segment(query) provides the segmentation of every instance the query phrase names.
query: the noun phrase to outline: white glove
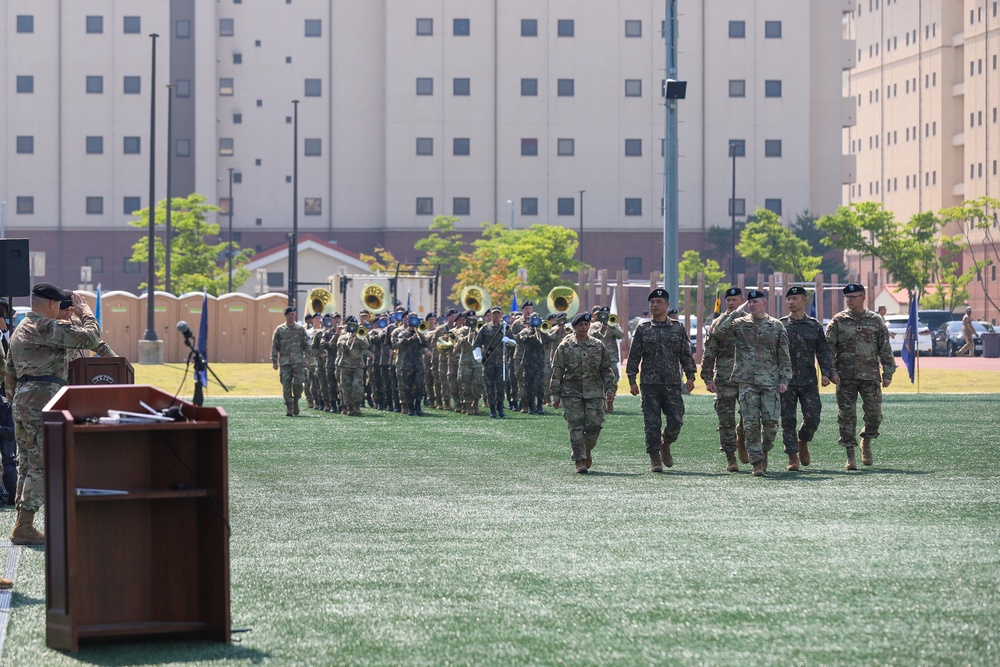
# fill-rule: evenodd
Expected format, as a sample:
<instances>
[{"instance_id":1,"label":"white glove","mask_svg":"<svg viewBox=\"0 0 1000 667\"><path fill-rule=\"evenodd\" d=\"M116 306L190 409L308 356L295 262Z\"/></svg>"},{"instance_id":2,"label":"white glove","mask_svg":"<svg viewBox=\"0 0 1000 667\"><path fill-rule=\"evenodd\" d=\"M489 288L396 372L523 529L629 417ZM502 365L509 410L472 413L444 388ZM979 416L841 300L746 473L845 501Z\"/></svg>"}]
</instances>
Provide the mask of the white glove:
<instances>
[{"instance_id":1,"label":"white glove","mask_svg":"<svg viewBox=\"0 0 1000 667\"><path fill-rule=\"evenodd\" d=\"M503 343L509 346L514 346L516 345L516 341L508 337L504 336L502 339Z\"/></svg>"},{"instance_id":2,"label":"white glove","mask_svg":"<svg viewBox=\"0 0 1000 667\"><path fill-rule=\"evenodd\" d=\"M476 362L482 363L483 357L482 349L480 347L476 347L473 351L473 356Z\"/></svg>"}]
</instances>

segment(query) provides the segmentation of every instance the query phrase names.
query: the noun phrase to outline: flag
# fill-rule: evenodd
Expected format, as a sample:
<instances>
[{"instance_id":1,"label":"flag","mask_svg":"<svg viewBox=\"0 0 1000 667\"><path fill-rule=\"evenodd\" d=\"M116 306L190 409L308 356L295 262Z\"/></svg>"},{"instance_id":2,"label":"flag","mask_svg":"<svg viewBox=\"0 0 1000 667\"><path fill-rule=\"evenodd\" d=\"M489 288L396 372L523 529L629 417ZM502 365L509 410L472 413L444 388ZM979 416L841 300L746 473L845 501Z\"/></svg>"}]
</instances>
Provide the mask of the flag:
<instances>
[{"instance_id":1,"label":"flag","mask_svg":"<svg viewBox=\"0 0 1000 667\"><path fill-rule=\"evenodd\" d=\"M96 295L95 316L99 327L103 326L102 325L102 284L98 282Z\"/></svg>"},{"instance_id":2,"label":"flag","mask_svg":"<svg viewBox=\"0 0 1000 667\"><path fill-rule=\"evenodd\" d=\"M407 292L407 303L406 308L407 312L412 312L411 307L411 292L409 289Z\"/></svg>"},{"instance_id":3,"label":"flag","mask_svg":"<svg viewBox=\"0 0 1000 667\"><path fill-rule=\"evenodd\" d=\"M203 291L203 300L197 346L198 351L207 364L208 309L207 291ZM203 387L207 387L207 369L196 372L195 380Z\"/></svg>"},{"instance_id":4,"label":"flag","mask_svg":"<svg viewBox=\"0 0 1000 667\"><path fill-rule=\"evenodd\" d=\"M811 303L809 316L816 319L817 313L817 306L816 301L818 294L814 291L813 296L812 303Z\"/></svg>"},{"instance_id":5,"label":"flag","mask_svg":"<svg viewBox=\"0 0 1000 667\"><path fill-rule=\"evenodd\" d=\"M519 309L517 296L516 287L515 286L514 290L511 307L511 312L517 312Z\"/></svg>"},{"instance_id":6,"label":"flag","mask_svg":"<svg viewBox=\"0 0 1000 667\"><path fill-rule=\"evenodd\" d=\"M611 314L615 314L617 316L621 319L617 311L618 307L617 306L617 295L615 290L613 290L612 295L609 306L609 310Z\"/></svg>"},{"instance_id":7,"label":"flag","mask_svg":"<svg viewBox=\"0 0 1000 667\"><path fill-rule=\"evenodd\" d=\"M713 312L713 316L717 318L721 315L721 291L717 289L717 297L714 304Z\"/></svg>"},{"instance_id":8,"label":"flag","mask_svg":"<svg viewBox=\"0 0 1000 667\"><path fill-rule=\"evenodd\" d=\"M901 353L901 358L906 366L912 385L915 377L915 366L916 358L919 352L917 344L918 321L917 319L918 305L916 291L914 291L910 301L909 316Z\"/></svg>"}]
</instances>

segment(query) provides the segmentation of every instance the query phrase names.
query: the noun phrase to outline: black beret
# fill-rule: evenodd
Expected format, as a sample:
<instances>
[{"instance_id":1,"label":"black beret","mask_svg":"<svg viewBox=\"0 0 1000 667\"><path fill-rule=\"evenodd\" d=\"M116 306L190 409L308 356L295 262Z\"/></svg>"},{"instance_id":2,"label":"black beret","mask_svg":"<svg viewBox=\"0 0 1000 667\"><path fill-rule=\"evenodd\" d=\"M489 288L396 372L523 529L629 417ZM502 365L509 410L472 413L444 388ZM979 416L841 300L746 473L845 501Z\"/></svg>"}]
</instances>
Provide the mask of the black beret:
<instances>
[{"instance_id":1,"label":"black beret","mask_svg":"<svg viewBox=\"0 0 1000 667\"><path fill-rule=\"evenodd\" d=\"M437 319L437 317L435 313L434 312L430 312L425 316L425 320L428 319L432 318Z\"/></svg>"},{"instance_id":2,"label":"black beret","mask_svg":"<svg viewBox=\"0 0 1000 667\"><path fill-rule=\"evenodd\" d=\"M336 319L337 318L341 318L342 316L339 312L335 312L332 314L332 318Z\"/></svg>"},{"instance_id":3,"label":"black beret","mask_svg":"<svg viewBox=\"0 0 1000 667\"><path fill-rule=\"evenodd\" d=\"M448 316L457 315L458 311L456 309L452 308L446 312L446 317Z\"/></svg>"},{"instance_id":4,"label":"black beret","mask_svg":"<svg viewBox=\"0 0 1000 667\"><path fill-rule=\"evenodd\" d=\"M488 311L491 313L495 312L502 313L502 309L498 306L494 306Z\"/></svg>"},{"instance_id":5,"label":"black beret","mask_svg":"<svg viewBox=\"0 0 1000 667\"><path fill-rule=\"evenodd\" d=\"M594 314L601 311L602 307L600 305L596 305L591 308L591 313Z\"/></svg>"},{"instance_id":6,"label":"black beret","mask_svg":"<svg viewBox=\"0 0 1000 667\"><path fill-rule=\"evenodd\" d=\"M809 296L807 292L802 286L794 285L789 288L786 292L786 297L797 295Z\"/></svg>"},{"instance_id":7,"label":"black beret","mask_svg":"<svg viewBox=\"0 0 1000 667\"><path fill-rule=\"evenodd\" d=\"M533 307L534 305L535 304L531 301L529 300L524 302L523 307Z\"/></svg>"},{"instance_id":8,"label":"black beret","mask_svg":"<svg viewBox=\"0 0 1000 667\"><path fill-rule=\"evenodd\" d=\"M747 292L746 296L747 300L758 299L767 299L766 293L761 290L756 289L752 289Z\"/></svg>"},{"instance_id":9,"label":"black beret","mask_svg":"<svg viewBox=\"0 0 1000 667\"><path fill-rule=\"evenodd\" d=\"M742 295L742 289L737 286L733 286L728 288L725 293L725 297L739 296Z\"/></svg>"},{"instance_id":10,"label":"black beret","mask_svg":"<svg viewBox=\"0 0 1000 667\"><path fill-rule=\"evenodd\" d=\"M577 314L573 319L572 324L574 327L579 324L582 323L590 322L592 316L587 312Z\"/></svg>"},{"instance_id":11,"label":"black beret","mask_svg":"<svg viewBox=\"0 0 1000 667\"><path fill-rule=\"evenodd\" d=\"M349 324L357 323L357 319L353 316L349 316L346 321L347 322L344 323Z\"/></svg>"},{"instance_id":12,"label":"black beret","mask_svg":"<svg viewBox=\"0 0 1000 667\"><path fill-rule=\"evenodd\" d=\"M297 312L295 307L291 306L289 306L284 310L284 314L286 315L290 313L294 313Z\"/></svg>"},{"instance_id":13,"label":"black beret","mask_svg":"<svg viewBox=\"0 0 1000 667\"><path fill-rule=\"evenodd\" d=\"M67 310L73 307L72 292L66 291L63 296L62 300L60 302L60 310Z\"/></svg>"},{"instance_id":14,"label":"black beret","mask_svg":"<svg viewBox=\"0 0 1000 667\"><path fill-rule=\"evenodd\" d=\"M669 316L670 315L679 315L679 310L676 308L672 308L668 310L666 314Z\"/></svg>"},{"instance_id":15,"label":"black beret","mask_svg":"<svg viewBox=\"0 0 1000 667\"><path fill-rule=\"evenodd\" d=\"M669 301L669 294L664 288L658 288L651 291L648 296L647 301L649 301L655 298L661 298Z\"/></svg>"},{"instance_id":16,"label":"black beret","mask_svg":"<svg viewBox=\"0 0 1000 667\"><path fill-rule=\"evenodd\" d=\"M333 319L328 315L322 318L322 323L324 327L332 327L333 323Z\"/></svg>"},{"instance_id":17,"label":"black beret","mask_svg":"<svg viewBox=\"0 0 1000 667\"><path fill-rule=\"evenodd\" d=\"M858 293L864 293L866 289L862 285L855 283L849 283L843 290L843 294L848 295Z\"/></svg>"},{"instance_id":18,"label":"black beret","mask_svg":"<svg viewBox=\"0 0 1000 667\"><path fill-rule=\"evenodd\" d=\"M557 318L557 316L555 313L551 313L547 315L546 319L549 320L553 320Z\"/></svg>"},{"instance_id":19,"label":"black beret","mask_svg":"<svg viewBox=\"0 0 1000 667\"><path fill-rule=\"evenodd\" d=\"M32 288L31 295L37 297L52 300L62 301L65 294L61 289L50 283L38 283Z\"/></svg>"}]
</instances>

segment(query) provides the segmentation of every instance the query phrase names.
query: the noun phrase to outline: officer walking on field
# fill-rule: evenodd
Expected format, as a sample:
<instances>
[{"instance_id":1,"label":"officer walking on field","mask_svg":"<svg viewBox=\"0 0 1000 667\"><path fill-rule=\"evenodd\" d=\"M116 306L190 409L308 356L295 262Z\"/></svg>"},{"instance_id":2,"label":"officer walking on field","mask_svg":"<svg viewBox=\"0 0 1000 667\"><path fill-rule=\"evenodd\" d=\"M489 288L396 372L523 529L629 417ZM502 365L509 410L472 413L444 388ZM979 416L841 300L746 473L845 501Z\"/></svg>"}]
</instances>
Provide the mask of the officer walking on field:
<instances>
[{"instance_id":1,"label":"officer walking on field","mask_svg":"<svg viewBox=\"0 0 1000 667\"><path fill-rule=\"evenodd\" d=\"M299 402L303 389L303 381L308 356L311 355L310 341L305 329L296 322L296 309L290 305L284 312L286 321L276 327L272 337L272 350L271 354L273 369L278 370L280 365L280 379L283 391L283 397L286 408L286 416L299 415Z\"/></svg>"},{"instance_id":2,"label":"officer walking on field","mask_svg":"<svg viewBox=\"0 0 1000 667\"><path fill-rule=\"evenodd\" d=\"M718 330L718 325L729 315L737 310L744 302L742 289L737 286L732 286L725 291L726 312L718 317L711 325L708 339L705 344L700 375L708 390L715 394L714 408L717 415L720 449L727 458L727 472L737 472L739 468L736 456L737 450L743 463L749 463L742 431L742 420L737 421L738 384L732 379L735 360L735 342L732 336Z\"/></svg>"},{"instance_id":3,"label":"officer walking on field","mask_svg":"<svg viewBox=\"0 0 1000 667\"><path fill-rule=\"evenodd\" d=\"M847 450L846 470L856 470L855 449L857 445L857 397L861 395L864 425L861 435L862 463L867 466L873 465L872 441L878 437L882 416L882 389L889 386L896 368L886 325L878 315L865 307L865 289L861 284L850 283L843 290L849 308L834 315L825 333L832 353L837 385L838 419L840 434L840 444Z\"/></svg>"}]
</instances>

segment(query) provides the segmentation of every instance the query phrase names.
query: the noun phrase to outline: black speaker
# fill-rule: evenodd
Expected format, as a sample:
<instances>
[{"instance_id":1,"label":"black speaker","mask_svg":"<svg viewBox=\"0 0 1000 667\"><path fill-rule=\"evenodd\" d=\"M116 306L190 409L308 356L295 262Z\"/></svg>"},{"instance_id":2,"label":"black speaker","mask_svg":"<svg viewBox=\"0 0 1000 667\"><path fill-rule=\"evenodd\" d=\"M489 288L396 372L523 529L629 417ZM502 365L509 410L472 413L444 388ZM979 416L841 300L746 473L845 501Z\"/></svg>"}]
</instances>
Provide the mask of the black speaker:
<instances>
[{"instance_id":1,"label":"black speaker","mask_svg":"<svg viewBox=\"0 0 1000 667\"><path fill-rule=\"evenodd\" d=\"M30 277L29 244L28 239L0 239L0 295L13 297L30 296Z\"/></svg>"}]
</instances>

